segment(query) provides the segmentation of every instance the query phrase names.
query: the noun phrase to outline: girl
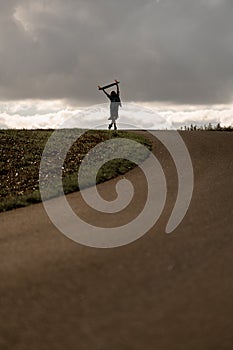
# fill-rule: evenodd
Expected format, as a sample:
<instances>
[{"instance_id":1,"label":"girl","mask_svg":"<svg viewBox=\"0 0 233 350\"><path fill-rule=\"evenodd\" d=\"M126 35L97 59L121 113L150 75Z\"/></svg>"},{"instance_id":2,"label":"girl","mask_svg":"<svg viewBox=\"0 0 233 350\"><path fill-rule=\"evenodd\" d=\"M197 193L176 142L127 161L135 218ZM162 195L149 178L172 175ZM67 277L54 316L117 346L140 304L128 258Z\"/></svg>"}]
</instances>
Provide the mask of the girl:
<instances>
[{"instance_id":1,"label":"girl","mask_svg":"<svg viewBox=\"0 0 233 350\"><path fill-rule=\"evenodd\" d=\"M120 93L119 87L119 83L116 79L115 81L117 86L117 92L113 91L109 94L108 94L103 87L103 91L110 100L111 101L110 106L110 117L107 119L111 120L111 122L108 127L109 131L111 128L113 124L114 126L114 130L117 130L116 121L118 118L119 117L118 112L119 106L121 106Z\"/></svg>"}]
</instances>

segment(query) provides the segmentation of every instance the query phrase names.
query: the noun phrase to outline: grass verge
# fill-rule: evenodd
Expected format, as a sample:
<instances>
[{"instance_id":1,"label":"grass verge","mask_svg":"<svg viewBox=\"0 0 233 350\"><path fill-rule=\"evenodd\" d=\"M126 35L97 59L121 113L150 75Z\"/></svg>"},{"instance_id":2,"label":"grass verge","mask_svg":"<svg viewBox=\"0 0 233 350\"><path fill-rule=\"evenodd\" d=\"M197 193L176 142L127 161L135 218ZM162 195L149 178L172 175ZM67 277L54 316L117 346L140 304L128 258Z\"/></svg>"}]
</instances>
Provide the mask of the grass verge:
<instances>
[{"instance_id":1,"label":"grass verge","mask_svg":"<svg viewBox=\"0 0 233 350\"><path fill-rule=\"evenodd\" d=\"M39 186L39 172L41 157L45 146L49 138L52 134L54 130L43 130L0 130L0 174L1 178L0 187L0 212L30 205L41 201ZM77 141L75 141L67 154L63 164L62 175L63 187L65 195L79 190L79 185L77 179L80 164L87 153L98 144L107 140L120 137L135 141L147 147L142 151L140 147L131 146L127 146L127 152L136 154L137 163L143 162L147 157L152 146L150 141L144 137L136 133L120 131L89 130L82 135ZM99 170L96 179L96 183L100 183L108 180L125 173L136 166L136 164L125 159L113 159L102 166ZM91 178L92 163L86 170L85 183L81 185L85 187L93 185ZM60 130L65 143L75 130L71 129ZM59 191L56 191L56 186L53 186L53 190L48 195L48 199L60 195ZM51 182L53 174L52 169L53 164L51 164L49 174ZM59 156L59 149L56 149L55 156ZM121 151L126 151L123 147ZM113 149L109 149L110 154ZM59 145L62 149L63 145Z\"/></svg>"}]
</instances>

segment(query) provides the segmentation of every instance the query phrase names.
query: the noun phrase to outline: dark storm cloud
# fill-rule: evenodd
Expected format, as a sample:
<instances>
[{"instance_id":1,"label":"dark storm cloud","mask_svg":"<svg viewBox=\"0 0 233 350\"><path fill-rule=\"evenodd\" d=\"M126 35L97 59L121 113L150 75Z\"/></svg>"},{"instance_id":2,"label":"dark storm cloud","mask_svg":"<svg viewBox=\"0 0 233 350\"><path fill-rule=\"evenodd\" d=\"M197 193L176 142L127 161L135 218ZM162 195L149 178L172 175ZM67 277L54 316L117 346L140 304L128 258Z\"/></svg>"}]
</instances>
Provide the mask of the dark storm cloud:
<instances>
[{"instance_id":1,"label":"dark storm cloud","mask_svg":"<svg viewBox=\"0 0 233 350\"><path fill-rule=\"evenodd\" d=\"M0 100L33 98L52 99L66 98L78 102L94 103L102 101L102 97L96 89L96 84L107 83L116 78L121 79L124 99L137 101L171 101L177 103L225 103L232 101L233 93L233 5L232 0L162 0L158 1L146 0L141 1L135 0L92 0L50 0L9 0L0 4Z\"/></svg>"}]
</instances>

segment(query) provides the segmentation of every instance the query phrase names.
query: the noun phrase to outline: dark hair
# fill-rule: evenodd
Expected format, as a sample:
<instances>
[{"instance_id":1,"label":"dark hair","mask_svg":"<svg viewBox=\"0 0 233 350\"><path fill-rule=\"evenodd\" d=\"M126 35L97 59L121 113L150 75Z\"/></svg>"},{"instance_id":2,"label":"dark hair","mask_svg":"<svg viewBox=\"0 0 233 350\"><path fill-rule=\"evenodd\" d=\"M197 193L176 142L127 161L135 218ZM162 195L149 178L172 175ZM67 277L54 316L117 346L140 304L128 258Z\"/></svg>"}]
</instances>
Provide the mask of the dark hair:
<instances>
[{"instance_id":1,"label":"dark hair","mask_svg":"<svg viewBox=\"0 0 233 350\"><path fill-rule=\"evenodd\" d=\"M115 91L111 91L111 95L110 93L111 96L116 96L117 95Z\"/></svg>"}]
</instances>

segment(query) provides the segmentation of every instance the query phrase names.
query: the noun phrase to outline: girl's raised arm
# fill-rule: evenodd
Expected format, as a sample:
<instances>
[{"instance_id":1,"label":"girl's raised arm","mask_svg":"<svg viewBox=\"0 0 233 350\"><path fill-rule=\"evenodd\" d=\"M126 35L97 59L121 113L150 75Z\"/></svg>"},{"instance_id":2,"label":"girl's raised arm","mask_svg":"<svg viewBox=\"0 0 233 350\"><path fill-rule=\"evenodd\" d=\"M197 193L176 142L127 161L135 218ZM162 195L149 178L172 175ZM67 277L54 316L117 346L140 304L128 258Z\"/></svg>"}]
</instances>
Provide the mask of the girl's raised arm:
<instances>
[{"instance_id":1,"label":"girl's raised arm","mask_svg":"<svg viewBox=\"0 0 233 350\"><path fill-rule=\"evenodd\" d=\"M103 91L110 100L111 100L110 96L103 88Z\"/></svg>"},{"instance_id":2,"label":"girl's raised arm","mask_svg":"<svg viewBox=\"0 0 233 350\"><path fill-rule=\"evenodd\" d=\"M117 88L117 94L119 97L120 93L119 86L119 82L116 80L115 80Z\"/></svg>"}]
</instances>

